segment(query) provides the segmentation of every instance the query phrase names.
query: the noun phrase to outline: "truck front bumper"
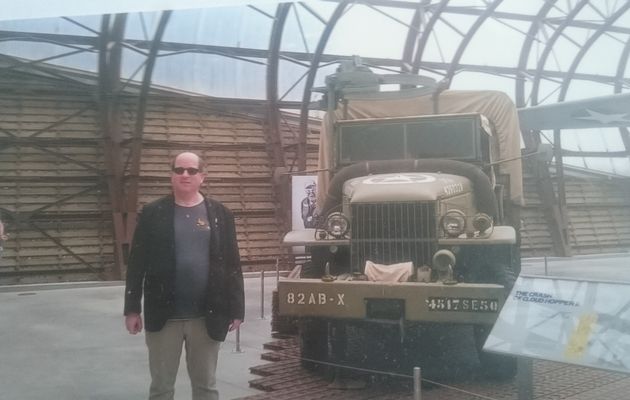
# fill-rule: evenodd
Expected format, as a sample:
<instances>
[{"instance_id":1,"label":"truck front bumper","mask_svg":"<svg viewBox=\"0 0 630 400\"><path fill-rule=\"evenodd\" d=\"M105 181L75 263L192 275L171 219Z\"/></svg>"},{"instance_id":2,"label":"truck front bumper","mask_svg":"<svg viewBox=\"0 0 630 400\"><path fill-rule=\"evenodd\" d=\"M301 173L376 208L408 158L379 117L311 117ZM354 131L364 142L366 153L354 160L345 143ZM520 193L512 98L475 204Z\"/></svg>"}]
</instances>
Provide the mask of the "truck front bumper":
<instances>
[{"instance_id":1,"label":"truck front bumper","mask_svg":"<svg viewBox=\"0 0 630 400\"><path fill-rule=\"evenodd\" d=\"M461 283L450 285L440 283L345 281L324 282L319 279L283 279L278 283L279 305L279 315L289 316L384 321L391 320L392 322L402 320L420 322L446 322L484 324L494 324L505 298L505 290L503 286L494 284L479 284Z\"/></svg>"}]
</instances>

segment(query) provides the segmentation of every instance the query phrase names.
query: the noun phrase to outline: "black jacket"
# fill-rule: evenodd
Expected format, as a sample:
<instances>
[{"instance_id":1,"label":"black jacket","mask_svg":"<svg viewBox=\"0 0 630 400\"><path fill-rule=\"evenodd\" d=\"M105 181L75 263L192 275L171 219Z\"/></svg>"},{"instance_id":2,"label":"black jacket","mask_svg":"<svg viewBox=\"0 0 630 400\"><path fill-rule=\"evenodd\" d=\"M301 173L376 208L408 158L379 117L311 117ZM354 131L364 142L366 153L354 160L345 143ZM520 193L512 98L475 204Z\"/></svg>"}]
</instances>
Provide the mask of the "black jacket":
<instances>
[{"instance_id":1,"label":"black jacket","mask_svg":"<svg viewBox=\"0 0 630 400\"><path fill-rule=\"evenodd\" d=\"M145 205L140 215L133 239L127 273L124 310L125 315L142 312L140 301L144 293L144 311L145 329L151 332L161 330L173 312L175 284L174 196L170 195ZM220 203L215 200L204 198L211 229L209 248L210 259L205 316L208 334L213 340L221 341L225 339L231 319L244 319L244 289L233 214Z\"/></svg>"}]
</instances>

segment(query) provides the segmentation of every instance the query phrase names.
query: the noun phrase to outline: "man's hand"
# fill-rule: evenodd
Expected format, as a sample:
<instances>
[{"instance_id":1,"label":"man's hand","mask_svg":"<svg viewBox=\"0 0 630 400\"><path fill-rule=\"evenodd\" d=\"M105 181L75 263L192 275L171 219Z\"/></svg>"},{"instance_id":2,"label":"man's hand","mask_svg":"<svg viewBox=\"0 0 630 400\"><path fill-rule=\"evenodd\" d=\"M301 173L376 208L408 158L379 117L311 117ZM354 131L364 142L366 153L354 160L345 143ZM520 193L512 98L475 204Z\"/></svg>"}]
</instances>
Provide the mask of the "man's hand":
<instances>
[{"instance_id":1,"label":"man's hand","mask_svg":"<svg viewBox=\"0 0 630 400\"><path fill-rule=\"evenodd\" d=\"M239 328L242 322L242 320L237 319L233 319L229 326L229 332L233 331Z\"/></svg>"},{"instance_id":2,"label":"man's hand","mask_svg":"<svg viewBox=\"0 0 630 400\"><path fill-rule=\"evenodd\" d=\"M125 322L126 328L130 334L134 335L142 331L143 327L143 323L142 318L140 314L133 313L125 316Z\"/></svg>"}]
</instances>

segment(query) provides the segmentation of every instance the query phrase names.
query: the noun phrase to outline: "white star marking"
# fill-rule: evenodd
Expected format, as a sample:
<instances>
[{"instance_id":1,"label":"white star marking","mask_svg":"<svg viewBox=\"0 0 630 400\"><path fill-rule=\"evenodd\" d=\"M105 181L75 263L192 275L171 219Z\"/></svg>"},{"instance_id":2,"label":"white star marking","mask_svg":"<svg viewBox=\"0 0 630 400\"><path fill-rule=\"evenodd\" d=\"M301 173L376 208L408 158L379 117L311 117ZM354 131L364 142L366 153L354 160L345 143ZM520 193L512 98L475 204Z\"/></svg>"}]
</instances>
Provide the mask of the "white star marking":
<instances>
[{"instance_id":1,"label":"white star marking","mask_svg":"<svg viewBox=\"0 0 630 400\"><path fill-rule=\"evenodd\" d=\"M621 123L630 124L630 119L626 118L627 113L613 114L605 114L601 113L588 109L584 110L589 114L589 116L581 117L573 117L576 119L589 120L598 122L604 124Z\"/></svg>"}]
</instances>

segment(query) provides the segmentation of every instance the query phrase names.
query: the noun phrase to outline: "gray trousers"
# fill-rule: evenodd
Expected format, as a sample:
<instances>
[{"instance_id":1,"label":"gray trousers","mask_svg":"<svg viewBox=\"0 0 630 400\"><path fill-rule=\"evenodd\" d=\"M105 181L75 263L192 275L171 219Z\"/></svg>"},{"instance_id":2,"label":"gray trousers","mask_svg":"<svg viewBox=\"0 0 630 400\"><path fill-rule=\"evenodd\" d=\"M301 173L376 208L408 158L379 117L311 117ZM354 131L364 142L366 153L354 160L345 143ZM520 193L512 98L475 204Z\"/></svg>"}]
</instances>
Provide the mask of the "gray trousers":
<instances>
[{"instance_id":1,"label":"gray trousers","mask_svg":"<svg viewBox=\"0 0 630 400\"><path fill-rule=\"evenodd\" d=\"M188 373L191 381L193 400L219 400L215 375L220 344L209 337L206 330L204 318L184 320L169 320L160 332L146 332L146 342L148 349L151 381L149 400L174 400L174 388L183 345L186 350L186 360Z\"/></svg>"}]
</instances>

